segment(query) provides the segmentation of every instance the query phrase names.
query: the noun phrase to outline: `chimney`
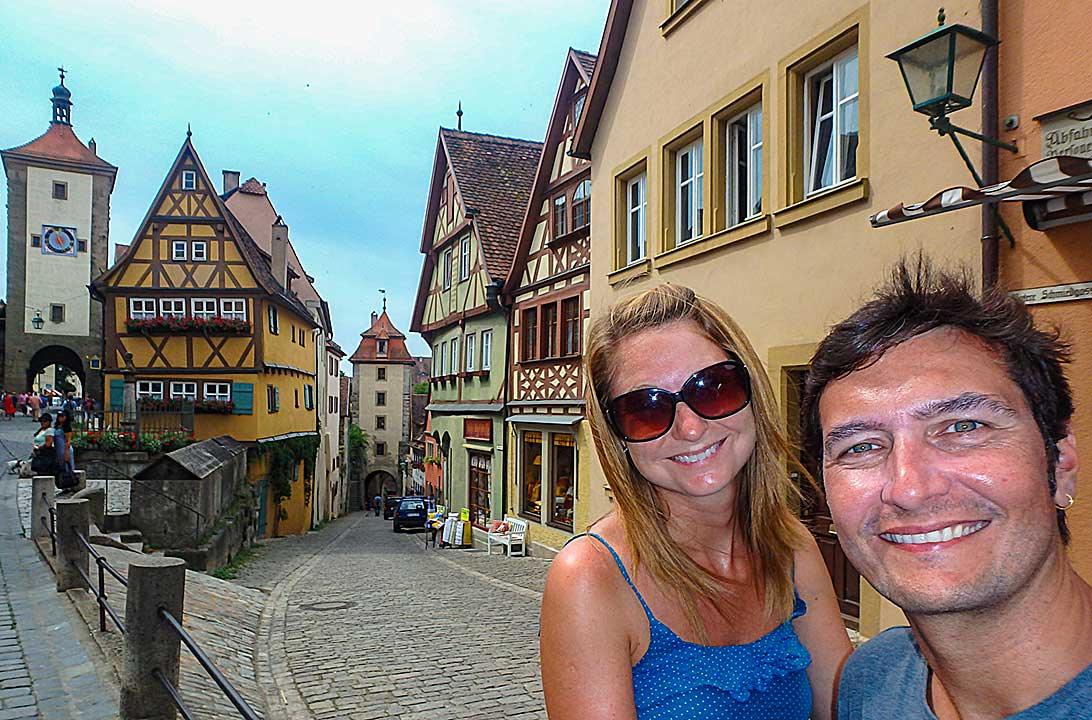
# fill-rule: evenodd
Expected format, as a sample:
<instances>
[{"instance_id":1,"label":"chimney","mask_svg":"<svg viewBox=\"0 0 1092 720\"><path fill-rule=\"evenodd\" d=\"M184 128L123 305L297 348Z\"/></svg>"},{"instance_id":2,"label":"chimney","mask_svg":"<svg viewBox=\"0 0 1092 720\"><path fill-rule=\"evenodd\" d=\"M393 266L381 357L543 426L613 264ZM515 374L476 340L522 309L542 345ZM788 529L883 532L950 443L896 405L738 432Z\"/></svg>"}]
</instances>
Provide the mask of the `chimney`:
<instances>
[{"instance_id":1,"label":"chimney","mask_svg":"<svg viewBox=\"0 0 1092 720\"><path fill-rule=\"evenodd\" d=\"M89 149L93 154L97 156L97 145L95 139L91 138L88 144Z\"/></svg>"},{"instance_id":2,"label":"chimney","mask_svg":"<svg viewBox=\"0 0 1092 720\"><path fill-rule=\"evenodd\" d=\"M376 312L372 310L371 315L371 325L374 326L378 320L378 316Z\"/></svg>"},{"instance_id":3,"label":"chimney","mask_svg":"<svg viewBox=\"0 0 1092 720\"><path fill-rule=\"evenodd\" d=\"M223 193L225 194L238 188L240 183L240 172L231 170L223 170Z\"/></svg>"},{"instance_id":4,"label":"chimney","mask_svg":"<svg viewBox=\"0 0 1092 720\"><path fill-rule=\"evenodd\" d=\"M278 216L272 227L271 258L271 270L277 282L286 290L290 289L288 283L288 227L283 221L282 217Z\"/></svg>"}]
</instances>

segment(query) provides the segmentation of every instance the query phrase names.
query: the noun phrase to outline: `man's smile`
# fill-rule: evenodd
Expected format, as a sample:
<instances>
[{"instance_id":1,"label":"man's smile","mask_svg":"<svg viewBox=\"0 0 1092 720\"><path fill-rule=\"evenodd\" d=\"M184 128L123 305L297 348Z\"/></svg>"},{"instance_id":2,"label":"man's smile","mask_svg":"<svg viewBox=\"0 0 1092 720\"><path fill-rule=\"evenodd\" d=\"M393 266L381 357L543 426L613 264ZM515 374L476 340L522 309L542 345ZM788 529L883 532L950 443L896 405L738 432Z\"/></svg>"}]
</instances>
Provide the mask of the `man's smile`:
<instances>
[{"instance_id":1,"label":"man's smile","mask_svg":"<svg viewBox=\"0 0 1092 720\"><path fill-rule=\"evenodd\" d=\"M990 525L989 521L973 521L948 524L928 530L923 527L898 527L879 534L882 539L888 542L903 545L921 545L945 543L963 538L978 532Z\"/></svg>"}]
</instances>

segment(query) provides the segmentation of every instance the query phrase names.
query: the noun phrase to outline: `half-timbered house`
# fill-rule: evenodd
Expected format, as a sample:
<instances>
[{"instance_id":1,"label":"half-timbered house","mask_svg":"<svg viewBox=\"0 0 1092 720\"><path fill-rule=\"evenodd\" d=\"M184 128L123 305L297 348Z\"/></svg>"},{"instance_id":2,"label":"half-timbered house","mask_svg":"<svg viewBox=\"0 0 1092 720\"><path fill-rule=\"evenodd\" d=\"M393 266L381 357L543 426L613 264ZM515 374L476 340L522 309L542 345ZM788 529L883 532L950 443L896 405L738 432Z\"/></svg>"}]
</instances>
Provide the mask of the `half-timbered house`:
<instances>
[{"instance_id":1,"label":"half-timbered house","mask_svg":"<svg viewBox=\"0 0 1092 720\"><path fill-rule=\"evenodd\" d=\"M503 482L507 313L501 302L502 287L510 269L541 148L540 143L442 128L439 132L420 250L425 256L410 330L421 333L432 348L432 399L428 408L441 450L443 473L440 495L449 507L469 507L472 522L477 526L502 515L506 506Z\"/></svg>"},{"instance_id":2,"label":"half-timbered house","mask_svg":"<svg viewBox=\"0 0 1092 720\"><path fill-rule=\"evenodd\" d=\"M577 528L589 522L587 497L590 473L580 467L595 451L585 422L581 360L583 328L587 315L590 262L590 162L573 158L566 153L584 103L596 61L593 55L570 49L567 54L512 267L505 281L504 295L512 300L508 414L509 511L534 523L530 538L535 551L545 554L556 552Z\"/></svg>"},{"instance_id":3,"label":"half-timbered house","mask_svg":"<svg viewBox=\"0 0 1092 720\"><path fill-rule=\"evenodd\" d=\"M127 378L134 383L137 405L193 407L193 432L197 440L226 434L244 443L262 443L316 435L316 357L313 330L318 324L297 296L288 290L290 271L287 261L288 228L281 222L271 228L272 252L264 254L217 194L188 135L131 243L111 268L94 281L93 290L104 302L105 334L104 368L107 412L123 412ZM289 497L265 514L269 530L288 535L309 528L309 492L304 491L301 462ZM251 462L252 477L264 487L264 461ZM268 494L262 491L264 511Z\"/></svg>"}]
</instances>

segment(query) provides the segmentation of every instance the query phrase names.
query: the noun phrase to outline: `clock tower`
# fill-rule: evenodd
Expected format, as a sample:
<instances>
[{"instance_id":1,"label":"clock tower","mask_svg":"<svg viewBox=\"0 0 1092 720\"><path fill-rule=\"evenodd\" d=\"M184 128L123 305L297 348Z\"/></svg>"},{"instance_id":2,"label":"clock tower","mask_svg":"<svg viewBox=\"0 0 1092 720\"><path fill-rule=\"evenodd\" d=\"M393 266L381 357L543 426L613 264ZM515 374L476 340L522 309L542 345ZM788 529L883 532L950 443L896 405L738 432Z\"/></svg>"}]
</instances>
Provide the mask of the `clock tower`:
<instances>
[{"instance_id":1,"label":"clock tower","mask_svg":"<svg viewBox=\"0 0 1092 720\"><path fill-rule=\"evenodd\" d=\"M59 85L53 88L51 122L46 132L30 142L0 152L6 176L8 214L6 315L3 342L3 389L13 392L28 390L39 379L43 385L54 383L54 375L38 376L47 367L59 365L77 374L84 394L102 402L101 366L103 349L102 305L92 301L87 285L107 269L110 199L118 169L97 156L95 140L85 146L76 136L71 125L72 95L66 86L63 68Z\"/></svg>"}]
</instances>

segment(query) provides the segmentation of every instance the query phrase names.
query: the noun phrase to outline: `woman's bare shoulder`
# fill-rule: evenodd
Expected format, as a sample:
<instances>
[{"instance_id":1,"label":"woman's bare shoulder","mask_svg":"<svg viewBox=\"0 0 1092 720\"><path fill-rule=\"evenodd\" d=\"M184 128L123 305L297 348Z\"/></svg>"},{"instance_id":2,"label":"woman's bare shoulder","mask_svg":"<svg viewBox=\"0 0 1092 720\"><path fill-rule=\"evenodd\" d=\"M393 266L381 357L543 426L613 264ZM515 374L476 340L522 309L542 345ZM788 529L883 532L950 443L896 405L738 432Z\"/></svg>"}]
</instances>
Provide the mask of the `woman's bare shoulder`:
<instances>
[{"instance_id":1,"label":"woman's bare shoulder","mask_svg":"<svg viewBox=\"0 0 1092 720\"><path fill-rule=\"evenodd\" d=\"M566 545L552 562L547 577L547 587L581 588L584 592L610 594L618 591L620 583L625 583L609 547L628 556L623 537L619 531L620 524L607 518L589 528L589 533L594 533L599 538L586 534L575 538Z\"/></svg>"}]
</instances>

